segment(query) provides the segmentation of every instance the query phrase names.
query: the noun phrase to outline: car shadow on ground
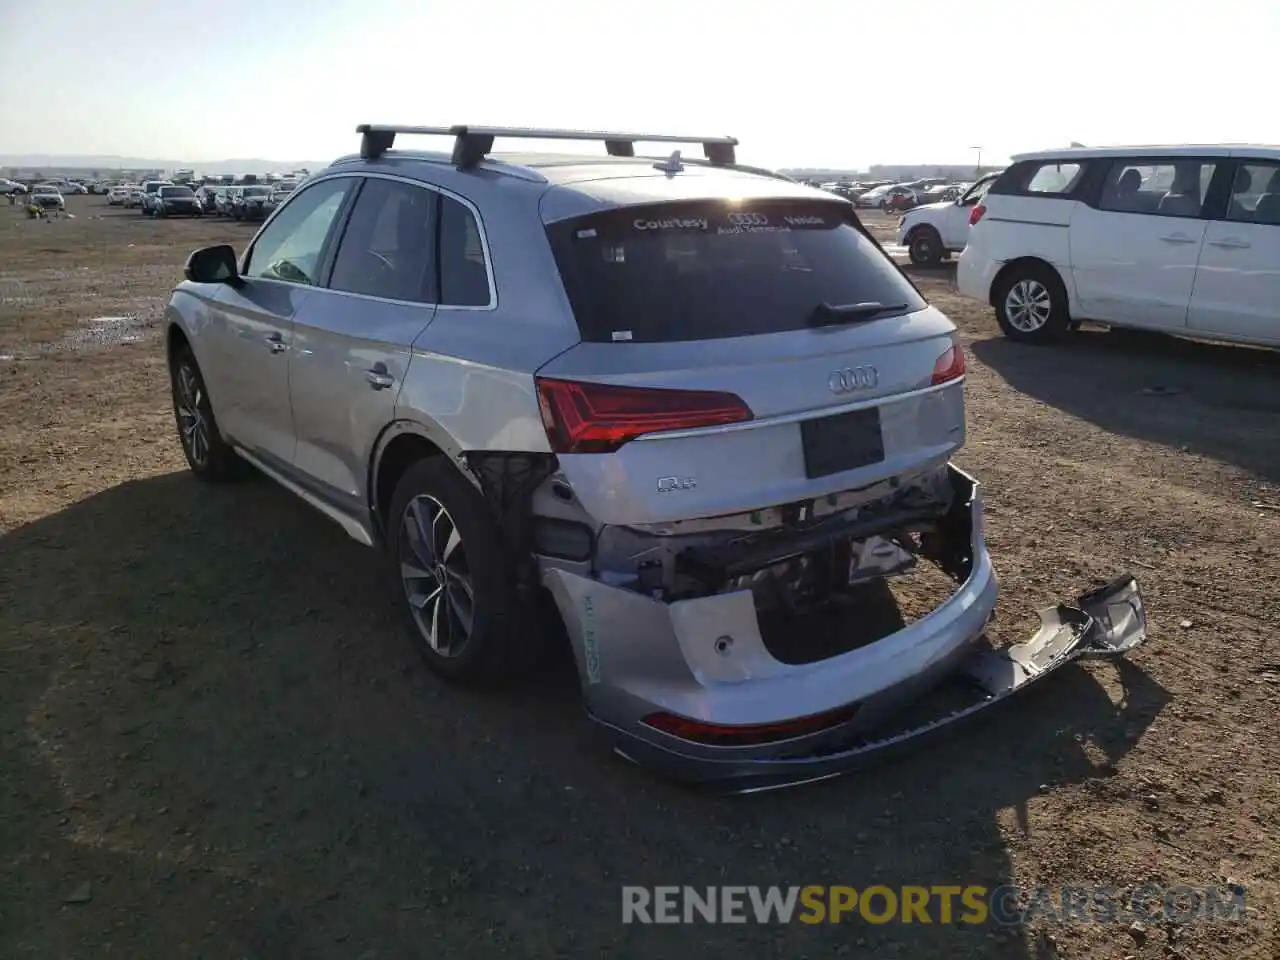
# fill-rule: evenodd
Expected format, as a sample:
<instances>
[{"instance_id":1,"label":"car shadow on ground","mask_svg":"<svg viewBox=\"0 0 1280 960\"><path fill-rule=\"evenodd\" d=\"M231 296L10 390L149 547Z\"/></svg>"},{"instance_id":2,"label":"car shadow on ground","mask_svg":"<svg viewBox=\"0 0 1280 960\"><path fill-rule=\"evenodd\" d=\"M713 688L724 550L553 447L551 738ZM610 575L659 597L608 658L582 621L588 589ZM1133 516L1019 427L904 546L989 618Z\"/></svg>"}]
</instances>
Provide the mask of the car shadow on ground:
<instances>
[{"instance_id":1,"label":"car shadow on ground","mask_svg":"<svg viewBox=\"0 0 1280 960\"><path fill-rule=\"evenodd\" d=\"M19 876L0 909L8 957L95 955L109 942L125 946L130 956L383 957L445 955L782 956L1037 957L1018 929L914 924L623 926L620 885L1001 884L1014 873L1001 829L1054 830L1028 814L1028 800L1045 789L1108 777L1169 699L1166 691L1132 665L1065 668L1047 693L1038 688L915 752L848 777L803 789L735 798L707 796L656 780L612 755L583 720L571 663L548 668L517 689L483 692L447 687L427 674L398 627L375 556L266 480L213 488L179 472L121 484L3 537L0 553L0 728L6 744L0 764L0 851ZM1106 860L1105 837L1076 854Z\"/></svg>"},{"instance_id":2,"label":"car shadow on ground","mask_svg":"<svg viewBox=\"0 0 1280 960\"><path fill-rule=\"evenodd\" d=\"M1280 446L1275 442L1277 417L1280 413L1280 352L1208 343L1134 331L1112 331L1088 326L1051 347L1024 345L1002 337L973 342L970 349L976 358L994 370L1014 388L1042 402L1089 421L1114 434L1141 439L1226 462L1274 481L1280 480Z\"/></svg>"}]
</instances>

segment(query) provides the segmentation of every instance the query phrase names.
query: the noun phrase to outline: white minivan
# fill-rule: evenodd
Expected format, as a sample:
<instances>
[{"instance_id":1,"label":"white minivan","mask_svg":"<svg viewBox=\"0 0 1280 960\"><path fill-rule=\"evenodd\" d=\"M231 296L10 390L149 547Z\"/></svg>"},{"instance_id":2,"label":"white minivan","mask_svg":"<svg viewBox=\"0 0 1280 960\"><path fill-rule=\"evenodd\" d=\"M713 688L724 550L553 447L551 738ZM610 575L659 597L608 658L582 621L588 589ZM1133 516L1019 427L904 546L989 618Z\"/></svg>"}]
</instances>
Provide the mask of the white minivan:
<instances>
[{"instance_id":1,"label":"white minivan","mask_svg":"<svg viewBox=\"0 0 1280 960\"><path fill-rule=\"evenodd\" d=\"M1224 341L1280 346L1280 147L1231 145L1183 146L1076 148L1019 155L971 212L968 242L958 262L957 281L961 294L990 303L1005 334L1016 341L1050 342L1086 320Z\"/></svg>"}]
</instances>

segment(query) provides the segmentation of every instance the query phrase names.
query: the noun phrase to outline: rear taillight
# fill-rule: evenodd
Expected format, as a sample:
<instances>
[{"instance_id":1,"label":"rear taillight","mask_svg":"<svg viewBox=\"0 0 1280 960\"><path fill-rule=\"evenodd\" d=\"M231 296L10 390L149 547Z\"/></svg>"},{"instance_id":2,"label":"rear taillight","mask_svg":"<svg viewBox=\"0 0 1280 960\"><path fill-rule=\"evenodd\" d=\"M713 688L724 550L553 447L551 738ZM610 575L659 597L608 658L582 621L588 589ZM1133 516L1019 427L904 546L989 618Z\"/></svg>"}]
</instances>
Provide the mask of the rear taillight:
<instances>
[{"instance_id":1,"label":"rear taillight","mask_svg":"<svg viewBox=\"0 0 1280 960\"><path fill-rule=\"evenodd\" d=\"M936 361L932 375L932 384L937 385L949 382L963 377L965 373L965 360L962 347L958 344L953 343Z\"/></svg>"},{"instance_id":2,"label":"rear taillight","mask_svg":"<svg viewBox=\"0 0 1280 960\"><path fill-rule=\"evenodd\" d=\"M753 412L740 398L731 393L633 387L543 378L537 378L537 387L541 414L553 451L557 453L598 453L614 451L626 442L644 434L665 431L696 428L747 421L753 418Z\"/></svg>"},{"instance_id":3,"label":"rear taillight","mask_svg":"<svg viewBox=\"0 0 1280 960\"><path fill-rule=\"evenodd\" d=\"M986 214L986 207L982 204L977 204L971 211L969 218L969 225L972 226L979 222L979 220Z\"/></svg>"}]
</instances>

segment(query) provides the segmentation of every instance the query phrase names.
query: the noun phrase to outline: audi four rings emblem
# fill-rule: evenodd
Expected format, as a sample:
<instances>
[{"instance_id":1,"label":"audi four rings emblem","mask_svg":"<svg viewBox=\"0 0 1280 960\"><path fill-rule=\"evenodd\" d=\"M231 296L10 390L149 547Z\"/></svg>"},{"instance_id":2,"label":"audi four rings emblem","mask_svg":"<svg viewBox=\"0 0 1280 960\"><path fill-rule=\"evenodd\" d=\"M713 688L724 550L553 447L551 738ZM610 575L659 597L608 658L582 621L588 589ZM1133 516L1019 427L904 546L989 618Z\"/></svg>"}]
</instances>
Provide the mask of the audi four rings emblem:
<instances>
[{"instance_id":1,"label":"audi four rings emblem","mask_svg":"<svg viewBox=\"0 0 1280 960\"><path fill-rule=\"evenodd\" d=\"M843 394L865 389L873 388L878 385L878 371L874 366L866 365L838 370L831 373L828 383L830 391L836 394Z\"/></svg>"}]
</instances>

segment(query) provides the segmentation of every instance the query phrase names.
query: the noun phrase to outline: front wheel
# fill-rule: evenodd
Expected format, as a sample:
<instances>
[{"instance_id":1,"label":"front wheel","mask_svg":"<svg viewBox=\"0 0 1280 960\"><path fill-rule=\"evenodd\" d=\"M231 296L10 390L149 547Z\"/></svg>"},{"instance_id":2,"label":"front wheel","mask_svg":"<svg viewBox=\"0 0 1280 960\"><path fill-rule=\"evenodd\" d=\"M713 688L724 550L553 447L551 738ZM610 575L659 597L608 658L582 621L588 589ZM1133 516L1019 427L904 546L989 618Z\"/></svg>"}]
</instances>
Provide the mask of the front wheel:
<instances>
[{"instance_id":1,"label":"front wheel","mask_svg":"<svg viewBox=\"0 0 1280 960\"><path fill-rule=\"evenodd\" d=\"M1044 265L1028 264L1013 269L998 285L994 297L996 314L1001 329L1010 339L1031 343L1048 343L1059 339L1070 326L1066 290L1056 272Z\"/></svg>"},{"instance_id":2,"label":"front wheel","mask_svg":"<svg viewBox=\"0 0 1280 960\"><path fill-rule=\"evenodd\" d=\"M940 236L934 228L929 226L918 227L910 236L908 243L908 253L910 261L915 265L921 267L936 267L941 263L944 251Z\"/></svg>"},{"instance_id":3,"label":"front wheel","mask_svg":"<svg viewBox=\"0 0 1280 960\"><path fill-rule=\"evenodd\" d=\"M397 484L388 513L386 543L393 594L417 648L431 671L449 680L467 683L500 680L533 665L541 653L539 633L522 623L511 562L492 510L479 491L444 457L423 459L409 467Z\"/></svg>"},{"instance_id":4,"label":"front wheel","mask_svg":"<svg viewBox=\"0 0 1280 960\"><path fill-rule=\"evenodd\" d=\"M190 347L182 346L176 350L170 362L173 403L177 428L185 457L193 474L199 479L212 482L224 482L245 476L248 466L223 439L219 431L202 375Z\"/></svg>"}]
</instances>

